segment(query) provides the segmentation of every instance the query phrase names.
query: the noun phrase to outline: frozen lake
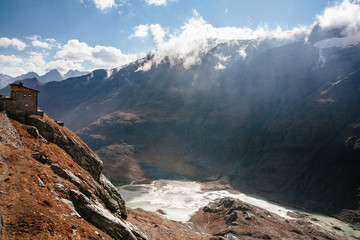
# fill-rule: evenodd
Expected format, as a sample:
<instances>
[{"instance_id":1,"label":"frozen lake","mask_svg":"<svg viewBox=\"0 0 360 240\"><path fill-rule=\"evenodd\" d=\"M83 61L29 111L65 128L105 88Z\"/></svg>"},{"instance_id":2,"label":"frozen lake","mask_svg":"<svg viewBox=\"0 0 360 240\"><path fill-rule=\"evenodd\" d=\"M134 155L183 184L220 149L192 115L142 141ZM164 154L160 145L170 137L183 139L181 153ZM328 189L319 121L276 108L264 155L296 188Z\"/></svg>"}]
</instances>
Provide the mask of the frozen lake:
<instances>
[{"instance_id":1,"label":"frozen lake","mask_svg":"<svg viewBox=\"0 0 360 240\"><path fill-rule=\"evenodd\" d=\"M296 211L297 212L308 214L309 218L315 218L319 220L313 223L320 225L328 230L332 231L345 236L349 239L355 239L350 236L360 237L360 231L353 230L349 225L330 217L319 214L304 212L289 208L273 203L267 201L263 199L247 195L237 191L227 189L223 186L217 183L202 183L191 181L161 180L157 180L144 184L134 184L119 186L118 189L126 202L126 206L130 208L141 208L145 210L154 212L160 209L166 212L165 216L169 219L183 222L188 221L192 214L212 201L219 198L226 197L232 197L279 215L285 218L292 219L287 213ZM334 225L340 228L344 231L338 231L334 230Z\"/></svg>"}]
</instances>

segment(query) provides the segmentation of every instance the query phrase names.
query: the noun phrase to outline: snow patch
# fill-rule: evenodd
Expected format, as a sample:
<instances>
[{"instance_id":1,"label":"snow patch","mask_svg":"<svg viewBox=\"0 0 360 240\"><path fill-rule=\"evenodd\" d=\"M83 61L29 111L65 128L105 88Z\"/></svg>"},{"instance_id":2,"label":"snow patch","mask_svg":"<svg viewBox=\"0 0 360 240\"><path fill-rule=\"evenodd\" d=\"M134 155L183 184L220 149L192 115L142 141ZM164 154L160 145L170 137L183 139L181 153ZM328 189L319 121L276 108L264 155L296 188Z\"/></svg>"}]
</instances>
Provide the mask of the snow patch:
<instances>
[{"instance_id":1,"label":"snow patch","mask_svg":"<svg viewBox=\"0 0 360 240\"><path fill-rule=\"evenodd\" d=\"M214 54L214 56L218 58L220 61L225 62L232 56L228 55L230 56L225 56L222 54Z\"/></svg>"},{"instance_id":2,"label":"snow patch","mask_svg":"<svg viewBox=\"0 0 360 240\"><path fill-rule=\"evenodd\" d=\"M135 72L141 71L145 72L150 70L152 66L152 62L150 61L145 62L143 65L142 65L138 67L138 68Z\"/></svg>"},{"instance_id":3,"label":"snow patch","mask_svg":"<svg viewBox=\"0 0 360 240\"><path fill-rule=\"evenodd\" d=\"M344 48L356 45L356 44L360 43L360 31L359 33L352 35L340 38L331 38L323 40L320 41L315 43L314 46L321 49L335 47L340 48Z\"/></svg>"},{"instance_id":4,"label":"snow patch","mask_svg":"<svg viewBox=\"0 0 360 240\"><path fill-rule=\"evenodd\" d=\"M240 54L239 55L243 58L244 61L246 59L247 55L246 50L247 46L242 46L241 48L236 51Z\"/></svg>"},{"instance_id":5,"label":"snow patch","mask_svg":"<svg viewBox=\"0 0 360 240\"><path fill-rule=\"evenodd\" d=\"M322 48L320 48L319 51L319 57L317 65L317 68L321 68L325 66L326 60L326 58L323 54Z\"/></svg>"},{"instance_id":6,"label":"snow patch","mask_svg":"<svg viewBox=\"0 0 360 240\"><path fill-rule=\"evenodd\" d=\"M214 68L216 71L217 69L217 71L226 69L226 66L225 66L219 62L218 63Z\"/></svg>"}]
</instances>

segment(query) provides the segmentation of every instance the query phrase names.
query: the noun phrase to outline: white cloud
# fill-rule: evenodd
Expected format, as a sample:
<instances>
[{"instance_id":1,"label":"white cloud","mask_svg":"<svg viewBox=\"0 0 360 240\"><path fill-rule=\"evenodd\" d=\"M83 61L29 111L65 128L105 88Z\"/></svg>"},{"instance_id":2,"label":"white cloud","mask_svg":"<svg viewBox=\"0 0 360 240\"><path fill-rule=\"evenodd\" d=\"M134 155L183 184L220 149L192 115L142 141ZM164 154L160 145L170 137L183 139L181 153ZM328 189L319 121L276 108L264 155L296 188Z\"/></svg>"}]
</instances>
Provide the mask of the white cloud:
<instances>
[{"instance_id":1,"label":"white cloud","mask_svg":"<svg viewBox=\"0 0 360 240\"><path fill-rule=\"evenodd\" d=\"M133 35L130 36L130 38L135 37L141 38L145 38L149 36L148 35L149 26L145 24L141 24L137 26L136 26L134 30L135 30Z\"/></svg>"},{"instance_id":2,"label":"white cloud","mask_svg":"<svg viewBox=\"0 0 360 240\"><path fill-rule=\"evenodd\" d=\"M76 39L70 40L64 45L62 46L57 43L55 39L48 38L44 40L38 35L27 37L31 42L34 50L40 47L43 51L29 51L24 53L20 56L10 55L0 55L0 66L1 72L13 76L17 76L33 70L41 76L50 70L57 68L62 74L70 70L89 70L90 67L97 68L109 68L118 67L136 60L139 56L132 54L124 54L121 50L114 47L97 45L93 47L84 42L80 42ZM58 47L61 49L54 54L47 49L53 49L53 47Z\"/></svg>"},{"instance_id":3,"label":"white cloud","mask_svg":"<svg viewBox=\"0 0 360 240\"><path fill-rule=\"evenodd\" d=\"M165 35L166 37L166 31L158 24L140 24L134 28L134 34L131 35L130 38L136 37L141 38L146 38L149 36L149 32L151 32L152 35L155 42L158 44L162 43L164 40Z\"/></svg>"},{"instance_id":4,"label":"white cloud","mask_svg":"<svg viewBox=\"0 0 360 240\"><path fill-rule=\"evenodd\" d=\"M87 43L83 42L79 42L78 40L74 39L73 40L69 40L62 48L61 50L56 53L54 57L57 58L61 58L76 62L81 62L86 60L91 59L91 52L92 48L87 45Z\"/></svg>"},{"instance_id":5,"label":"white cloud","mask_svg":"<svg viewBox=\"0 0 360 240\"><path fill-rule=\"evenodd\" d=\"M24 62L22 58L14 55L0 55L0 62L5 65L11 66L15 66L19 64L22 64Z\"/></svg>"},{"instance_id":6,"label":"white cloud","mask_svg":"<svg viewBox=\"0 0 360 240\"><path fill-rule=\"evenodd\" d=\"M34 40L33 42L32 40L32 46L43 48L50 49L52 48L50 44L46 42L43 42L38 40Z\"/></svg>"},{"instance_id":7,"label":"white cloud","mask_svg":"<svg viewBox=\"0 0 360 240\"><path fill-rule=\"evenodd\" d=\"M29 36L25 38L33 41L40 39L42 38L38 35L32 35L34 36Z\"/></svg>"},{"instance_id":8,"label":"white cloud","mask_svg":"<svg viewBox=\"0 0 360 240\"><path fill-rule=\"evenodd\" d=\"M34 71L40 73L41 73L45 70L42 68L45 64L42 53L29 52L30 56L28 58L24 58L19 56L9 55L11 56L0 55L0 61L2 66L1 71L6 74L14 77L25 73L30 71Z\"/></svg>"},{"instance_id":9,"label":"white cloud","mask_svg":"<svg viewBox=\"0 0 360 240\"><path fill-rule=\"evenodd\" d=\"M96 7L97 8L103 11L109 8L115 7L117 6L115 2L115 0L93 0L94 3Z\"/></svg>"},{"instance_id":10,"label":"white cloud","mask_svg":"<svg viewBox=\"0 0 360 240\"><path fill-rule=\"evenodd\" d=\"M319 22L320 27L325 30L334 29L338 29L342 30L342 37L333 38L322 40L313 45L319 48L344 47L354 45L360 42L360 1L353 1L345 0L340 3L337 3L333 6L326 8L322 15L318 15L317 18Z\"/></svg>"},{"instance_id":11,"label":"white cloud","mask_svg":"<svg viewBox=\"0 0 360 240\"><path fill-rule=\"evenodd\" d=\"M54 47L58 47L60 46L55 39L51 38L46 38L44 41L41 36L37 35L32 35L34 36L29 36L25 38L28 39L32 41L31 44L32 46L47 49L52 49Z\"/></svg>"},{"instance_id":12,"label":"white cloud","mask_svg":"<svg viewBox=\"0 0 360 240\"><path fill-rule=\"evenodd\" d=\"M31 52L29 53L30 55L27 61L32 63L37 66L40 67L44 66L46 64L46 60L45 62L44 58L47 54L44 52Z\"/></svg>"},{"instance_id":13,"label":"white cloud","mask_svg":"<svg viewBox=\"0 0 360 240\"><path fill-rule=\"evenodd\" d=\"M136 59L136 55L131 55L123 54L120 49L115 48L113 47L99 46L95 46L95 47L92 51L92 59L90 59L94 64L111 66L114 67L126 64Z\"/></svg>"},{"instance_id":14,"label":"white cloud","mask_svg":"<svg viewBox=\"0 0 360 240\"><path fill-rule=\"evenodd\" d=\"M360 32L360 6L359 1L353 1L345 0L330 7L326 8L323 14L317 16L318 21L320 26L324 29L344 28L343 35L352 35Z\"/></svg>"},{"instance_id":15,"label":"white cloud","mask_svg":"<svg viewBox=\"0 0 360 240\"><path fill-rule=\"evenodd\" d=\"M55 60L57 61L52 61L47 63L45 67L46 71L49 71L53 69L56 69L63 74L64 74L70 70L77 70L82 71L83 69L81 64L80 63L76 63L66 60Z\"/></svg>"},{"instance_id":16,"label":"white cloud","mask_svg":"<svg viewBox=\"0 0 360 240\"><path fill-rule=\"evenodd\" d=\"M9 75L14 77L32 71L42 75L51 70L56 68L62 73L64 73L71 69L74 70L82 70L81 64L68 61L64 60L59 60L48 62L45 61L45 57L47 56L47 52L28 52L29 56L27 57L21 57L12 55L8 56L4 55L0 55L0 62L2 66L1 71L2 72Z\"/></svg>"},{"instance_id":17,"label":"white cloud","mask_svg":"<svg viewBox=\"0 0 360 240\"><path fill-rule=\"evenodd\" d=\"M158 6L167 5L167 2L169 1L165 0L145 0L145 2L149 5L154 5Z\"/></svg>"},{"instance_id":18,"label":"white cloud","mask_svg":"<svg viewBox=\"0 0 360 240\"><path fill-rule=\"evenodd\" d=\"M46 38L45 40L50 43L56 43L56 40L53 38Z\"/></svg>"},{"instance_id":19,"label":"white cloud","mask_svg":"<svg viewBox=\"0 0 360 240\"><path fill-rule=\"evenodd\" d=\"M2 37L1 39L0 37L0 47L5 47L12 46L20 51L24 50L27 45L19 39L15 38L10 39L6 37Z\"/></svg>"},{"instance_id":20,"label":"white cloud","mask_svg":"<svg viewBox=\"0 0 360 240\"><path fill-rule=\"evenodd\" d=\"M310 28L304 27L296 27L290 30L282 30L279 26L274 30L269 30L266 25L258 28L254 30L247 27L242 28L232 27L223 27L217 28L206 22L195 9L194 12L194 16L183 25L178 33L166 34L166 31L163 35L159 34L157 48L154 52L154 57L152 60L155 65L159 64L165 57L168 57L171 65L182 64L184 68L188 68L195 64L201 64L201 57L217 44L227 42L231 40L240 40L263 39L269 38L284 39L290 39L297 36L305 37L305 35L309 33ZM246 56L245 49L241 49L239 53L244 59ZM148 31L150 30L152 25L146 25Z\"/></svg>"},{"instance_id":21,"label":"white cloud","mask_svg":"<svg viewBox=\"0 0 360 240\"><path fill-rule=\"evenodd\" d=\"M162 25L156 24L151 24L150 26L150 30L154 38L154 40L157 44L161 44L164 40L164 38L166 34L165 30L160 26Z\"/></svg>"},{"instance_id":22,"label":"white cloud","mask_svg":"<svg viewBox=\"0 0 360 240\"><path fill-rule=\"evenodd\" d=\"M69 42L63 46L61 50L56 53L54 57L66 60L73 62L77 62L80 63L86 61L90 61L96 65L101 65L107 67L115 67L126 64L136 59L136 55L126 54L122 53L121 50L113 47L103 46L98 45L94 47L88 46L88 44L84 42L80 42L75 39L67 41Z\"/></svg>"}]
</instances>

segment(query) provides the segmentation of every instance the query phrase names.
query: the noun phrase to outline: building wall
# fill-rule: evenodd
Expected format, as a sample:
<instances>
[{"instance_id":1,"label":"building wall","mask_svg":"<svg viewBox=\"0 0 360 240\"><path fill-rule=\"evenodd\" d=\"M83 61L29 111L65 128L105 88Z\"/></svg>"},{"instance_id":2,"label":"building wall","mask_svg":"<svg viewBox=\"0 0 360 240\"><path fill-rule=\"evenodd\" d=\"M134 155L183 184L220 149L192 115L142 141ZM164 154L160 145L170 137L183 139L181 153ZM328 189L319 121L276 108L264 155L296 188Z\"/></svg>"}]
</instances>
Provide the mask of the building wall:
<instances>
[{"instance_id":1,"label":"building wall","mask_svg":"<svg viewBox=\"0 0 360 240\"><path fill-rule=\"evenodd\" d=\"M12 104L12 110L13 114L36 114L37 112L37 92L23 91L12 91L11 96L12 99L14 100Z\"/></svg>"},{"instance_id":2,"label":"building wall","mask_svg":"<svg viewBox=\"0 0 360 240\"><path fill-rule=\"evenodd\" d=\"M10 98L4 98L0 99L0 110L6 110L7 113L11 115L24 115L37 114L37 98L38 92L25 89L18 88L14 89L12 86L11 91Z\"/></svg>"}]
</instances>

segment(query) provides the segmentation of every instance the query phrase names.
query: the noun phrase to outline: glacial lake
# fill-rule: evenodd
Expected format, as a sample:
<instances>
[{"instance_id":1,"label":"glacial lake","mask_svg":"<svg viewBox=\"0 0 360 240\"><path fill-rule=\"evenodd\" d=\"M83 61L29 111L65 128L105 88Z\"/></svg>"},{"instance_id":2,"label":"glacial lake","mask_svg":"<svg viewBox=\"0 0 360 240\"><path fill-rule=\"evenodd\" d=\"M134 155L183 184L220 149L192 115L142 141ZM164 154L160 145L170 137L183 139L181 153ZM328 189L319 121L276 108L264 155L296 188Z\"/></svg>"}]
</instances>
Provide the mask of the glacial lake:
<instances>
[{"instance_id":1,"label":"glacial lake","mask_svg":"<svg viewBox=\"0 0 360 240\"><path fill-rule=\"evenodd\" d=\"M189 220L192 214L212 201L219 198L228 197L232 197L279 215L288 219L293 219L286 213L291 212L297 212L309 215L308 220L328 230L347 237L349 239L357 239L351 236L360 237L360 232L353 229L347 224L340 221L334 218L320 214L301 211L295 209L289 208L270 202L258 197L247 195L243 193L229 189L217 183L203 183L191 181L163 180L157 180L150 183L132 184L117 187L126 202L126 206L133 209L140 208L149 211L155 212L160 209L165 212L164 216L172 220L185 222ZM335 230L334 227L339 227L342 231ZM319 221L311 221L311 217Z\"/></svg>"}]
</instances>

